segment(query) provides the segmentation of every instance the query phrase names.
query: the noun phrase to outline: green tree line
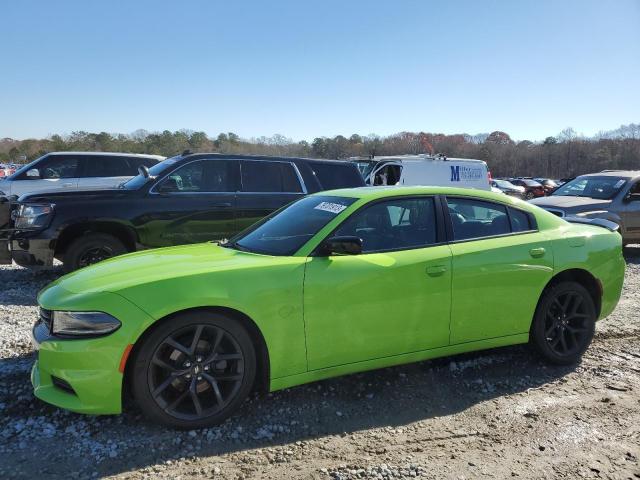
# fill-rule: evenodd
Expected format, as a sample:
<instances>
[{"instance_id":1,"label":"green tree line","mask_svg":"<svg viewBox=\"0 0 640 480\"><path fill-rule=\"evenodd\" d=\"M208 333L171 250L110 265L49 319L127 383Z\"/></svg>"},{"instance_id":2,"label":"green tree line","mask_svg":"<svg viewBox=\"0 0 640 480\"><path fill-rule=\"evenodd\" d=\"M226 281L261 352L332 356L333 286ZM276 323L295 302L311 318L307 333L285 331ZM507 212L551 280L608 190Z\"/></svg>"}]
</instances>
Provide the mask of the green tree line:
<instances>
[{"instance_id":1,"label":"green tree line","mask_svg":"<svg viewBox=\"0 0 640 480\"><path fill-rule=\"evenodd\" d=\"M506 133L501 131L478 135L458 134L451 135L421 132L402 132L387 136L354 134L350 136L318 137L311 142L295 141L281 135L244 139L231 132L211 137L204 132L187 130L155 132L139 130L130 134L92 133L81 131L65 135L53 135L47 138L18 140L7 138L0 140L0 163L30 161L47 152L58 151L105 151L154 154L172 156L184 151L315 157L334 159L344 159L357 156L374 156L427 153L432 154L440 153L450 157L475 158L487 161L494 176L537 176L561 178L607 169L640 169L640 124L631 124L587 138L578 135L570 128L541 142L515 141Z\"/></svg>"}]
</instances>

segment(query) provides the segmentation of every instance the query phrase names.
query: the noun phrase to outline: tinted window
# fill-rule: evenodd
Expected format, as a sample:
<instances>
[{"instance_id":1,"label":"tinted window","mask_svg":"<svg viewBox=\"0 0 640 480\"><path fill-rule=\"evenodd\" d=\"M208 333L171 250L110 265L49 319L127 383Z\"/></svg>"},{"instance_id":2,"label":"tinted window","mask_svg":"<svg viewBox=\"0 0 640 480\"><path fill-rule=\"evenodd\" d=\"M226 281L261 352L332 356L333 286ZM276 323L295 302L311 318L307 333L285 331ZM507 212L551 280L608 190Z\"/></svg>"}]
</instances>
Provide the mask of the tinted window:
<instances>
[{"instance_id":1,"label":"tinted window","mask_svg":"<svg viewBox=\"0 0 640 480\"><path fill-rule=\"evenodd\" d=\"M232 179L232 172L233 162L220 160L212 161L203 160L189 163L177 169L158 185L158 190L166 192L224 192L235 191L235 183Z\"/></svg>"},{"instance_id":2,"label":"tinted window","mask_svg":"<svg viewBox=\"0 0 640 480\"><path fill-rule=\"evenodd\" d=\"M362 239L364 252L417 248L436 243L436 221L434 201L432 198L419 198L415 199L395 199L376 203L362 209L355 213L340 226L333 235L338 236L356 236Z\"/></svg>"},{"instance_id":3,"label":"tinted window","mask_svg":"<svg viewBox=\"0 0 640 480\"><path fill-rule=\"evenodd\" d=\"M447 198L451 220L453 225L454 240L462 240L510 233L511 229L505 206L488 202L473 199Z\"/></svg>"},{"instance_id":4,"label":"tinted window","mask_svg":"<svg viewBox=\"0 0 640 480\"><path fill-rule=\"evenodd\" d=\"M327 190L341 188L364 186L364 182L359 172L349 164L342 165L338 163L333 164L327 163L319 163L311 163L310 166L314 172L323 189Z\"/></svg>"},{"instance_id":5,"label":"tinted window","mask_svg":"<svg viewBox=\"0 0 640 480\"><path fill-rule=\"evenodd\" d=\"M293 192L298 193L303 191L294 168L290 163L282 162L258 161L241 161L242 190L246 192Z\"/></svg>"},{"instance_id":6,"label":"tinted window","mask_svg":"<svg viewBox=\"0 0 640 480\"><path fill-rule=\"evenodd\" d=\"M38 166L40 173L40 178L45 179L70 178L76 178L78 175L78 167L79 161L77 157L57 156L58 155L50 157L39 166Z\"/></svg>"},{"instance_id":7,"label":"tinted window","mask_svg":"<svg viewBox=\"0 0 640 480\"><path fill-rule=\"evenodd\" d=\"M273 255L291 255L297 251L334 218L355 201L355 198L350 198L314 195L302 198L263 220L256 226L230 240L228 247Z\"/></svg>"},{"instance_id":8,"label":"tinted window","mask_svg":"<svg viewBox=\"0 0 640 480\"><path fill-rule=\"evenodd\" d=\"M131 174L129 165L127 159L124 157L108 156L92 156L88 155L82 158L85 164L83 177L110 177L127 176Z\"/></svg>"},{"instance_id":9,"label":"tinted window","mask_svg":"<svg viewBox=\"0 0 640 480\"><path fill-rule=\"evenodd\" d=\"M511 223L511 228L512 232L520 232L527 231L535 229L534 228L530 214L517 209L509 208L509 215Z\"/></svg>"}]
</instances>

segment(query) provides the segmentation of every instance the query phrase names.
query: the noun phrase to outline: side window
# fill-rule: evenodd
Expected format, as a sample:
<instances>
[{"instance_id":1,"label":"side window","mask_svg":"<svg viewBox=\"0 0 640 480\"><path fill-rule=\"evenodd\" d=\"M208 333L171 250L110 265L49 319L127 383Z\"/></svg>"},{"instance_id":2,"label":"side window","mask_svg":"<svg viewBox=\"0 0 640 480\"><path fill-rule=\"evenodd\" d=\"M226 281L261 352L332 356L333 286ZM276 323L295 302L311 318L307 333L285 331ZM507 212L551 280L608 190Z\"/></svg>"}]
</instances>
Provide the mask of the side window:
<instances>
[{"instance_id":1,"label":"side window","mask_svg":"<svg viewBox=\"0 0 640 480\"><path fill-rule=\"evenodd\" d=\"M301 193L302 189L296 173L292 165L285 162L257 161L241 161L241 168L242 190L245 192L280 192Z\"/></svg>"},{"instance_id":2,"label":"side window","mask_svg":"<svg viewBox=\"0 0 640 480\"><path fill-rule=\"evenodd\" d=\"M57 156L58 155L49 157L42 165L37 166L40 172L40 178L45 179L77 178L79 162L77 157Z\"/></svg>"},{"instance_id":3,"label":"side window","mask_svg":"<svg viewBox=\"0 0 640 480\"><path fill-rule=\"evenodd\" d=\"M175 192L179 193L210 192L228 192L235 191L235 183L232 177L232 173L233 161L217 160L209 161L203 160L189 163L177 169L172 173L158 185L157 191L166 193Z\"/></svg>"},{"instance_id":4,"label":"side window","mask_svg":"<svg viewBox=\"0 0 640 480\"><path fill-rule=\"evenodd\" d=\"M82 158L85 165L84 170L83 177L111 177L128 176L130 169L126 157L106 156L93 156L89 155Z\"/></svg>"},{"instance_id":5,"label":"side window","mask_svg":"<svg viewBox=\"0 0 640 480\"><path fill-rule=\"evenodd\" d=\"M509 208L509 216L511 223L511 232L522 232L536 229L535 226L530 215L530 214L514 208Z\"/></svg>"},{"instance_id":6,"label":"side window","mask_svg":"<svg viewBox=\"0 0 640 480\"><path fill-rule=\"evenodd\" d=\"M511 228L509 219L505 206L489 202L474 199L452 198L447 198L448 205L453 228L454 240L461 240L506 234L511 233Z\"/></svg>"},{"instance_id":7,"label":"side window","mask_svg":"<svg viewBox=\"0 0 640 480\"><path fill-rule=\"evenodd\" d=\"M350 187L358 187L363 185L363 180L359 172L346 162L344 165L337 162L331 163L324 163L317 162L309 165L313 171L323 190L327 190Z\"/></svg>"},{"instance_id":8,"label":"side window","mask_svg":"<svg viewBox=\"0 0 640 480\"><path fill-rule=\"evenodd\" d=\"M435 205L433 198L428 197L409 199L394 199L376 203L360 210L350 217L334 232L333 236L356 236L362 239L363 245L363 253L379 251L418 248L433 244L437 242Z\"/></svg>"},{"instance_id":9,"label":"side window","mask_svg":"<svg viewBox=\"0 0 640 480\"><path fill-rule=\"evenodd\" d=\"M629 194L640 194L640 180L633 185L629 191Z\"/></svg>"}]
</instances>

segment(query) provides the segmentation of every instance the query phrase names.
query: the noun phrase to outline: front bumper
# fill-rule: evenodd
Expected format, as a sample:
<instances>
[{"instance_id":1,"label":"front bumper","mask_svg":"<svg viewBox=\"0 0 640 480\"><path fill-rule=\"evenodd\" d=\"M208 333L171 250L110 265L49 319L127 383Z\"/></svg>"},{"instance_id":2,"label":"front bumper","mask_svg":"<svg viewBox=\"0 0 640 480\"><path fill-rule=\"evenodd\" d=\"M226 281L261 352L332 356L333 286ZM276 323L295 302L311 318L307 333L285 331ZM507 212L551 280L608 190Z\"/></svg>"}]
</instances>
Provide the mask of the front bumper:
<instances>
[{"instance_id":1,"label":"front bumper","mask_svg":"<svg viewBox=\"0 0 640 480\"><path fill-rule=\"evenodd\" d=\"M19 265L27 268L38 267L42 267L47 268L53 266L54 250L51 246L51 240L47 239L19 238L15 238L10 241L11 258Z\"/></svg>"},{"instance_id":2,"label":"front bumper","mask_svg":"<svg viewBox=\"0 0 640 480\"><path fill-rule=\"evenodd\" d=\"M51 335L48 326L38 320L32 331L33 342L38 352L38 357L32 369L31 380L36 397L50 404L76 412L94 414L118 414L122 409L123 374L119 369L122 357L129 344L134 343L141 333L152 321L150 317L133 304L119 295L105 292L96 292L88 294L78 294L66 291L54 283L43 292L38 299L40 304L46 309L85 311L97 310L106 312L121 320L122 326L116 331L106 336L82 339L64 339Z\"/></svg>"}]
</instances>

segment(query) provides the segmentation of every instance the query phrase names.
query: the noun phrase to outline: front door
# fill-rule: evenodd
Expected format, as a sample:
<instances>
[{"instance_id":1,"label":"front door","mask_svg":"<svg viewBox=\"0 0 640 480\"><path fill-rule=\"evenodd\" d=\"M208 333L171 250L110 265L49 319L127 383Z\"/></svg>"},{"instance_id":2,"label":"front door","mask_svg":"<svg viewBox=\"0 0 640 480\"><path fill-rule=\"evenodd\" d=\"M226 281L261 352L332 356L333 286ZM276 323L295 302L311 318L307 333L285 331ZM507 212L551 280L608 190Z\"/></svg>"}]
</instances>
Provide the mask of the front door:
<instances>
[{"instance_id":1,"label":"front door","mask_svg":"<svg viewBox=\"0 0 640 480\"><path fill-rule=\"evenodd\" d=\"M451 327L451 344L456 344L528 332L537 303L544 288L553 275L553 255L551 243L537 230L533 216L526 212L496 203L467 198L447 197L453 231L453 241L451 247L453 262Z\"/></svg>"},{"instance_id":2,"label":"front door","mask_svg":"<svg viewBox=\"0 0 640 480\"><path fill-rule=\"evenodd\" d=\"M175 170L153 187L145 200L149 203L150 207L143 217L136 219L143 242L147 247L158 247L228 239L238 232L235 219L238 161L230 160L205 159L188 163Z\"/></svg>"},{"instance_id":3,"label":"front door","mask_svg":"<svg viewBox=\"0 0 640 480\"><path fill-rule=\"evenodd\" d=\"M405 198L377 202L354 213L334 232L333 236L354 235L363 239L363 251L361 255L346 256L312 257L306 267L304 286L304 311L309 369L313 370L446 346L449 340L451 269L451 252L446 244L438 244L441 238L437 229L435 201L432 197Z\"/></svg>"},{"instance_id":4,"label":"front door","mask_svg":"<svg viewBox=\"0 0 640 480\"><path fill-rule=\"evenodd\" d=\"M20 195L31 193L46 191L67 189L72 190L76 190L79 180L80 156L76 155L68 155L50 155L39 162L32 170L37 170L38 176L29 177L26 170L13 182L11 189L11 195Z\"/></svg>"}]
</instances>

